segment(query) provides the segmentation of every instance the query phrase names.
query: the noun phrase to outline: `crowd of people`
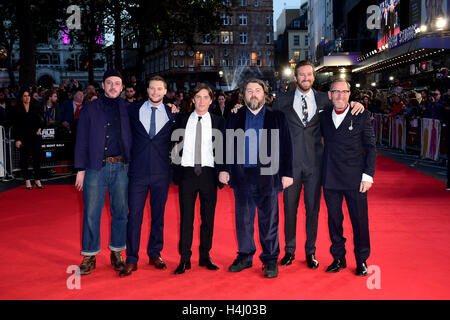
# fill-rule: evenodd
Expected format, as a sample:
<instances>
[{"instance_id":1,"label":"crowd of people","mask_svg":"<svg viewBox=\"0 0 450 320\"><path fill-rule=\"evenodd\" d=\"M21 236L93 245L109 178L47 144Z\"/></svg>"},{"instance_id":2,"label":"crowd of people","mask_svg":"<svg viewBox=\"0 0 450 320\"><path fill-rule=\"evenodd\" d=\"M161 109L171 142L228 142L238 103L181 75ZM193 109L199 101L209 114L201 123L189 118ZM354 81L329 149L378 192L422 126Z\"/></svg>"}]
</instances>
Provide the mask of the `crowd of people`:
<instances>
[{"instance_id":1,"label":"crowd of people","mask_svg":"<svg viewBox=\"0 0 450 320\"><path fill-rule=\"evenodd\" d=\"M21 154L20 167L28 189L32 189L26 155L32 153L33 157L34 179L38 188L42 188L40 166L40 131L45 128L54 126L66 130L75 139L77 125L81 109L87 103L96 99L104 92L103 88L89 85L84 88L76 79L68 79L63 83L52 88L34 87L23 90L18 86L0 88L0 125L6 128L13 127L12 136ZM430 88L416 89L401 88L397 80L390 89L362 89L352 87L350 100L360 102L371 114L383 114L392 117L400 116L409 119L429 118L441 121L442 125L448 127L450 120L450 91L448 87L448 77L435 81ZM242 94L240 90L235 90L230 92L216 91L209 111L221 117L226 120L233 108L242 103ZM194 109L192 92L187 90L175 90L169 87L164 98L164 103L174 106L182 113L190 112ZM145 101L147 97L147 88L132 75L119 96L129 104ZM271 100L267 103L270 105L274 98L270 95Z\"/></svg>"},{"instance_id":2,"label":"crowd of people","mask_svg":"<svg viewBox=\"0 0 450 320\"><path fill-rule=\"evenodd\" d=\"M416 118L429 118L443 122L448 121L450 101L450 92L441 88L434 88L418 90L411 90L396 86L388 90L381 90L377 89L369 90L355 90L351 98L362 103L368 111L372 113L383 114L393 117L402 116L407 119Z\"/></svg>"}]
</instances>

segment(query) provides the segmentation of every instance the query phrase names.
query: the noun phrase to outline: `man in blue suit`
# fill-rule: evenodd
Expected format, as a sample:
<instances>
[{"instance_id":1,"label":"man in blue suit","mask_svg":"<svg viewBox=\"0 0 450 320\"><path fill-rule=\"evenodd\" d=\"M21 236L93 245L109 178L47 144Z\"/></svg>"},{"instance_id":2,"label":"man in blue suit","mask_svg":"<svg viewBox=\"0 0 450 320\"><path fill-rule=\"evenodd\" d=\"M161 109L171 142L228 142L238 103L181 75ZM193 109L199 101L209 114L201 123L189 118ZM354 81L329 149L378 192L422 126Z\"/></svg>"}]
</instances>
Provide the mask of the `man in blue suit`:
<instances>
[{"instance_id":1,"label":"man in blue suit","mask_svg":"<svg viewBox=\"0 0 450 320\"><path fill-rule=\"evenodd\" d=\"M121 74L115 70L107 70L104 75L102 85L105 93L95 100L87 104L80 112L75 149L74 167L78 169L75 185L78 190L83 191L84 208L83 213L82 248L83 261L80 267L80 274L87 275L96 267L96 256L100 251L100 222L106 194L108 189L111 212L111 237L109 247L111 251L111 263L117 271L121 270L125 264L120 252L126 248L126 228L128 208L127 209L128 169L132 137L127 109L127 103L119 97L123 87Z\"/></svg>"},{"instance_id":2,"label":"man in blue suit","mask_svg":"<svg viewBox=\"0 0 450 320\"><path fill-rule=\"evenodd\" d=\"M352 115L349 109L350 84L342 79L332 81L329 93L329 97L333 104L333 109L323 111L320 118L322 133L324 137L323 189L325 201L328 209L328 222L330 238L332 243L330 251L334 259L333 263L327 268L327 272L335 273L346 267L345 251L345 244L346 240L343 236L343 215L342 206L344 197L345 199L353 228L354 250L357 266L355 275L364 276L368 274L366 262L370 253L367 192L372 186L376 160L376 149L375 138L369 112L365 111L358 115Z\"/></svg>"},{"instance_id":3,"label":"man in blue suit","mask_svg":"<svg viewBox=\"0 0 450 320\"><path fill-rule=\"evenodd\" d=\"M278 200L278 194L293 183L293 149L287 121L283 113L279 111L275 111L265 105L268 98L268 88L264 82L258 79L250 79L245 82L243 89L244 100L247 107L239 109L236 114L231 114L227 120L224 131L224 155L225 163L221 168L219 175L219 181L233 188L235 199L236 231L239 251L236 259L228 270L232 272L239 272L252 266L252 260L256 250L254 239L254 222L256 207L258 210L258 224L261 244L263 251L260 258L264 265L265 276L269 278L277 277L278 273L277 260L280 252L278 230L279 221Z\"/></svg>"},{"instance_id":4,"label":"man in blue suit","mask_svg":"<svg viewBox=\"0 0 450 320\"><path fill-rule=\"evenodd\" d=\"M129 105L129 113L133 139L129 172L129 210L127 230L127 253L126 266L118 275L122 277L128 276L137 270L137 263L139 259L139 251L144 207L149 190L150 192L151 222L151 228L147 250L150 265L154 265L158 269L166 269L167 267L160 254L163 248L164 212L168 194L170 178L170 165L169 152L171 135L175 124L177 114L173 113L170 107L163 104L163 99L167 91L167 84L161 76L154 76L149 81L147 91L149 97L147 101Z\"/></svg>"}]
</instances>

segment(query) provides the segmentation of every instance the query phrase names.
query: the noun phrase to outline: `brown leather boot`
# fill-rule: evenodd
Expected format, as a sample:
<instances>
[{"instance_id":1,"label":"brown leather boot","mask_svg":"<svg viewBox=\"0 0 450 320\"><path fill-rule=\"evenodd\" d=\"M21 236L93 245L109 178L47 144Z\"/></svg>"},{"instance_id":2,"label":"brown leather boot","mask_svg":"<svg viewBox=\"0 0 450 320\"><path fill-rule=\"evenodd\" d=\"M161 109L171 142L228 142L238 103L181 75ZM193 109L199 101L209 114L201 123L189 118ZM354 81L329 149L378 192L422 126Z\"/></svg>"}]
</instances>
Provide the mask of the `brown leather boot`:
<instances>
[{"instance_id":1,"label":"brown leather boot","mask_svg":"<svg viewBox=\"0 0 450 320\"><path fill-rule=\"evenodd\" d=\"M96 257L95 255L93 256L84 256L84 258L80 266L79 267L80 275L87 275L91 273L91 269L92 270L96 268Z\"/></svg>"},{"instance_id":2,"label":"brown leather boot","mask_svg":"<svg viewBox=\"0 0 450 320\"><path fill-rule=\"evenodd\" d=\"M111 263L114 268L116 271L120 271L125 267L125 263L123 258L120 252L118 251L111 251L110 260L111 258Z\"/></svg>"}]
</instances>

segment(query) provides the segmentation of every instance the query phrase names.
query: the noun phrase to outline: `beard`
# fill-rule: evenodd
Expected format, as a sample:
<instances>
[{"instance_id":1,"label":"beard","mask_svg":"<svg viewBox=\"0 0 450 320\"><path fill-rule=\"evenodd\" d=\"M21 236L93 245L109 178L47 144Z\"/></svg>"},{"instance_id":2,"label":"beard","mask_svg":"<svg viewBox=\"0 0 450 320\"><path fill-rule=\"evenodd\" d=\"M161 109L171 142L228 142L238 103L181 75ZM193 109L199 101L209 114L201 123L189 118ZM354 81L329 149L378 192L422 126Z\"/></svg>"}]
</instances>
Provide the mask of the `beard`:
<instances>
[{"instance_id":1,"label":"beard","mask_svg":"<svg viewBox=\"0 0 450 320\"><path fill-rule=\"evenodd\" d=\"M302 82L297 82L297 86L300 90L304 91L308 91L312 86L312 82L308 81L304 81Z\"/></svg>"},{"instance_id":2,"label":"beard","mask_svg":"<svg viewBox=\"0 0 450 320\"><path fill-rule=\"evenodd\" d=\"M264 101L260 101L256 98L251 98L250 101L245 101L248 108L250 108L252 110L257 110L263 106L264 105Z\"/></svg>"},{"instance_id":3,"label":"beard","mask_svg":"<svg viewBox=\"0 0 450 320\"><path fill-rule=\"evenodd\" d=\"M157 105L155 104L159 104L163 101L163 97L156 99L153 98L149 96L149 100L154 104Z\"/></svg>"}]
</instances>

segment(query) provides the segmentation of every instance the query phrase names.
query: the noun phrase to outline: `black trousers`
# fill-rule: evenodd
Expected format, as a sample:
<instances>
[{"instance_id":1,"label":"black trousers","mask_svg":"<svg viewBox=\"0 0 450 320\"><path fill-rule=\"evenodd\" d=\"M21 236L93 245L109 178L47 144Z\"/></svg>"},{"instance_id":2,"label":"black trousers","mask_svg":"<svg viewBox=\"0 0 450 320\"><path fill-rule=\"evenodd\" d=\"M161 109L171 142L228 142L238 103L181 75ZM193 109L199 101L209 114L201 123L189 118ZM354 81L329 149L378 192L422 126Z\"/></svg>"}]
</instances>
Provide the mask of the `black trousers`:
<instances>
[{"instance_id":1,"label":"black trousers","mask_svg":"<svg viewBox=\"0 0 450 320\"><path fill-rule=\"evenodd\" d=\"M33 169L35 181L41 179L41 172L40 168L41 160L41 153L42 147L41 140L41 136L35 135L23 140L20 149L19 147L20 157L20 166L21 170L24 180L30 180L31 176L28 169L28 158L31 151L32 156Z\"/></svg>"},{"instance_id":2,"label":"black trousers","mask_svg":"<svg viewBox=\"0 0 450 320\"><path fill-rule=\"evenodd\" d=\"M182 177L179 186L180 222L180 231L179 252L181 256L181 261L185 262L189 260L192 254L191 248L193 239L193 228L195 212L195 204L198 195L200 199L200 214L201 218L200 235L200 258L205 259L209 259L209 253L212 247L214 220L217 197L217 184L216 169L209 167L202 167L202 172L198 177L194 172L193 167L185 167L181 169L182 171Z\"/></svg>"},{"instance_id":3,"label":"black trousers","mask_svg":"<svg viewBox=\"0 0 450 320\"><path fill-rule=\"evenodd\" d=\"M309 175L304 172L295 175L293 184L283 192L284 212L285 218L284 225L285 239L286 245L284 250L288 253L295 253L296 247L297 214L302 188L304 189L304 199L306 215L306 232L305 255L314 254L316 250L315 242L316 243L318 224L318 217L320 209L321 191L321 168L316 168Z\"/></svg>"},{"instance_id":4,"label":"black trousers","mask_svg":"<svg viewBox=\"0 0 450 320\"><path fill-rule=\"evenodd\" d=\"M354 252L357 263L361 263L366 261L370 254L370 244L368 220L368 211L367 192L362 193L357 190L334 190L324 188L324 196L328 211L328 223L330 238L332 243L330 251L334 259L340 259L344 257L346 253L345 246L346 239L343 235L343 220L344 218L342 208L344 196L347 205L353 230L354 242Z\"/></svg>"}]
</instances>

